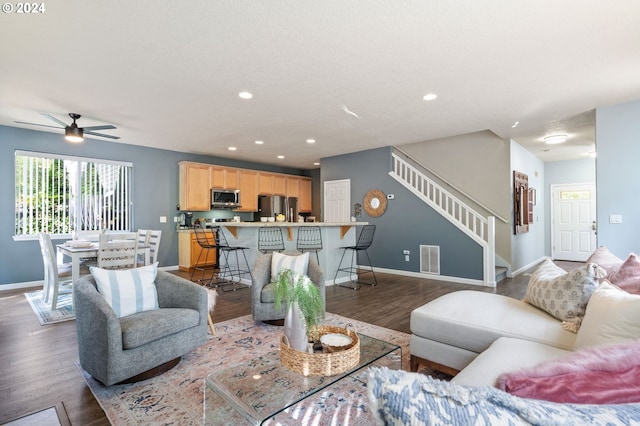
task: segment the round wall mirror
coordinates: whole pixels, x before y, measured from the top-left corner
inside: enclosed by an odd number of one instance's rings
[[[372,217],[378,217],[382,215],[385,211],[387,206],[387,199],[385,194],[381,191],[377,189],[368,191],[364,198],[364,207],[366,212]]]

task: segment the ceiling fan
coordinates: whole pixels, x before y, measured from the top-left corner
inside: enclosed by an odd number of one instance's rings
[[[15,121],[15,123],[41,126],[45,127],[65,129],[65,138],[67,141],[76,143],[83,142],[83,134],[85,134],[107,138],[114,139],[120,139],[119,137],[111,135],[95,132],[95,130],[117,129],[112,125],[104,125],[80,127],[75,123],[77,119],[81,118],[81,115],[76,113],[69,113],[69,115],[73,121],[73,123],[69,125],[58,119],[48,114],[41,114],[44,116],[61,125],[63,127],[46,125],[34,123]]]

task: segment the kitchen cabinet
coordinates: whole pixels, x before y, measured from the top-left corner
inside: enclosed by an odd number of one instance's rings
[[[189,210],[198,211],[206,211],[210,210],[210,165],[187,162],[179,162],[179,209],[185,211]]]
[[[268,173],[259,173],[258,180],[259,178],[259,192],[258,190],[259,195],[273,195],[273,175]]]
[[[215,166],[211,166],[211,178],[210,187],[220,189],[230,189],[234,190],[239,189],[239,173],[238,169],[225,167]]]
[[[179,270],[184,271],[192,271],[196,265],[199,256],[203,249],[198,243],[195,232],[183,231],[179,233],[178,244],[179,242]],[[216,254],[215,250],[210,249],[207,262],[204,261],[206,253],[202,254],[202,258],[197,266],[214,267],[216,263]]]
[[[248,212],[254,212],[258,211],[258,187],[259,183],[257,171],[239,169],[239,181],[240,201],[241,207],[235,210],[237,211]]]
[[[286,176],[282,175],[273,175],[273,191],[272,195],[275,195],[286,196]]]
[[[286,196],[291,197],[297,197],[299,196],[300,184],[300,179],[297,177],[291,177],[287,176],[286,178],[285,176],[286,188]]]
[[[312,213],[312,179],[300,178],[300,188],[298,200],[298,211],[301,213]]]

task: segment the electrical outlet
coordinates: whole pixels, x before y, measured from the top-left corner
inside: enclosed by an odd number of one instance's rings
[[[167,217],[165,216],[160,216],[160,223],[166,223],[167,221]]]
[[[407,255],[405,255],[405,262],[409,262],[410,261],[410,257],[407,253]]]
[[[173,217],[173,222],[175,223],[179,222],[179,217]]]

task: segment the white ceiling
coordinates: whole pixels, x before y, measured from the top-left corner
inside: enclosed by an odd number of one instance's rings
[[[601,0],[457,0],[375,0],[281,1],[203,0],[181,1],[68,0],[44,2],[45,13],[28,15],[3,12],[0,25],[0,124],[63,133],[55,129],[15,124],[19,121],[56,125],[40,114],[45,112],[69,123],[68,112],[81,113],[80,126],[110,123],[119,129],[102,132],[122,137],[118,142],[310,169],[319,158],[384,146],[407,144],[489,129],[502,138],[512,138],[546,161],[577,158],[594,149],[594,108],[640,99],[640,2],[636,0],[606,2]],[[542,138],[554,130],[568,133],[569,142],[546,153]],[[241,100],[237,94],[244,89],[255,94],[252,100]],[[439,97],[428,103],[421,98],[432,91]],[[317,139],[313,146],[304,142],[309,138]],[[343,111],[343,105],[360,118]]]

